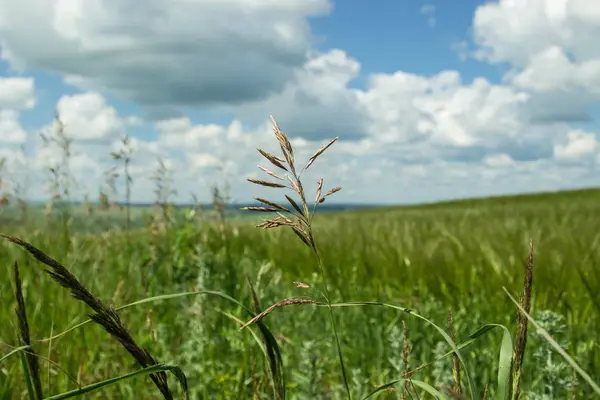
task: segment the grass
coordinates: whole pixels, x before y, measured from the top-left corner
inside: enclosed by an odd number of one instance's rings
[[[247,220],[187,218],[180,214],[172,216],[162,200],[155,217],[169,216],[168,230],[135,222],[128,210],[110,212],[125,219],[120,232],[93,234],[30,213],[26,223],[4,225],[2,232],[26,241],[18,242],[36,257],[5,241],[0,256],[7,277],[0,285],[0,398],[18,398],[43,391],[43,398],[156,398],[181,397],[187,392],[190,398],[257,399],[427,398],[516,398],[595,398],[600,367],[600,269],[600,233],[594,218],[600,210],[600,191],[592,190],[324,214],[315,213],[301,184],[301,171],[292,173],[285,133],[276,134],[284,158],[266,154],[286,168],[291,180],[283,177],[297,199],[263,200],[265,206],[283,212],[274,222],[291,229],[257,229]],[[96,213],[83,218],[90,226],[104,214]],[[163,380],[169,370],[174,380],[170,385]],[[68,247],[61,231],[68,228]],[[315,204],[322,198],[321,182]]]

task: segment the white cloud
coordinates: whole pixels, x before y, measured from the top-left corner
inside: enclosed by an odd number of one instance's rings
[[[288,130],[296,135],[309,139],[320,139],[324,137],[341,136],[347,139],[351,138],[355,139],[364,135],[366,129],[364,112],[358,100],[358,91],[349,88],[349,83],[359,75],[360,65],[358,61],[348,56],[346,52],[338,49],[334,49],[324,53],[311,53],[306,63],[295,73],[294,78],[287,83],[279,93],[274,94],[265,100],[245,105],[236,109],[236,114],[242,118],[246,118],[273,114],[281,124],[286,126]]]
[[[61,97],[57,105],[57,110],[69,136],[75,140],[91,140],[100,141],[120,136],[124,132],[125,120],[119,116],[115,108],[107,104],[103,96],[97,93],[89,92],[84,94],[69,95]]]
[[[598,141],[595,135],[581,130],[575,130],[567,133],[565,143],[554,145],[554,156],[560,160],[577,160],[589,155],[592,155],[596,153],[598,148]]]
[[[536,0],[519,2],[504,0],[479,6],[473,20],[478,59],[491,63],[507,63],[510,71],[500,83],[481,77],[465,82],[459,71],[445,70],[428,76],[405,72],[362,74],[360,62],[341,49],[318,52],[311,50],[307,17],[328,11],[329,3],[323,0],[281,2],[240,0],[214,1],[178,1],[175,7],[162,0],[153,0],[130,21],[132,2],[110,3],[95,1],[83,8],[81,2],[49,1],[34,9],[32,0],[19,3],[0,0],[0,36],[9,51],[4,55],[13,63],[53,70],[86,87],[102,88],[161,114],[143,137],[133,138],[134,200],[150,200],[153,185],[148,179],[160,154],[173,169],[179,200],[187,200],[191,190],[207,201],[211,184],[222,180],[220,169],[227,171],[236,201],[249,201],[256,195],[266,196],[264,188],[250,184],[245,178],[265,176],[255,165],[270,166],[255,149],[279,153],[268,118],[272,113],[294,144],[297,161],[301,164],[322,144],[337,135],[341,139],[302,176],[311,191],[322,173],[327,187],[345,186],[335,200],[390,202],[429,200],[439,197],[552,189],[573,181],[575,185],[597,182],[600,164],[597,127],[580,128],[571,122],[584,119],[586,110],[600,100],[600,50],[589,37],[600,29],[600,13],[591,2]],[[111,166],[106,143],[117,149],[119,136],[130,127],[140,128],[145,122],[139,117],[122,115],[97,91],[62,97],[57,105],[79,152],[73,163],[90,189],[100,184],[101,172]],[[231,117],[214,122],[204,113],[202,123],[195,122],[194,114],[171,115],[178,104],[194,105],[202,103],[221,103],[217,110]],[[367,78],[364,88],[353,88],[355,78]],[[36,27],[28,37],[23,29],[27,25]],[[4,119],[19,122],[15,111]],[[210,11],[194,15],[200,5]],[[44,11],[51,15],[47,24],[41,15]],[[12,104],[29,104],[22,99]]]
[[[505,78],[507,83],[534,93],[531,105],[532,119],[548,121],[584,120],[588,118],[586,113],[590,105],[600,100],[600,50],[594,38],[600,37],[600,3],[586,0],[501,0],[487,3],[478,7],[473,20],[474,39],[478,47],[475,53],[476,58],[494,63],[508,63],[511,69]],[[565,107],[558,107],[561,102]]]
[[[434,5],[430,4],[424,4],[420,9],[420,13],[426,16],[429,26],[433,28],[436,24],[436,8]]]
[[[3,144],[22,144],[27,138],[27,134],[20,125],[19,119],[19,115],[17,111],[5,109],[5,110],[0,109],[0,142]]]
[[[10,145],[21,144],[25,142],[27,138],[27,134],[21,125],[19,112],[26,109],[31,109],[36,103],[34,78],[0,77],[0,142],[4,145]]]
[[[5,108],[17,110],[33,108],[36,102],[34,79],[30,78],[5,77],[0,77],[0,108]]]
[[[329,13],[331,5],[328,0],[257,1],[239,0],[175,0],[149,0],[141,9],[135,1],[31,0],[20,1],[0,0],[0,38],[3,49],[2,57],[17,68],[30,67],[42,68],[60,73],[70,82],[91,90],[107,90],[120,96],[147,105],[169,105],[228,104],[260,99],[280,90],[292,77],[295,69],[304,63],[313,38],[306,18]]]
[[[486,156],[483,161],[485,165],[494,168],[504,168],[514,164],[514,160],[508,155],[504,153],[497,154]]]

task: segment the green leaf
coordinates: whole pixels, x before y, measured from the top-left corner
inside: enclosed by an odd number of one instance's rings
[[[184,392],[184,398],[188,400],[188,394],[187,383],[181,369],[174,365],[161,363],[133,372],[99,382],[66,392],[45,398],[45,400],[62,400],[78,396],[113,385],[126,380],[139,376],[147,375],[158,372],[165,371],[171,372],[177,377]]]

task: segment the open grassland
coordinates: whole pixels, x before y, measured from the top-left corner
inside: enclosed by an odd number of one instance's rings
[[[535,245],[532,314],[596,380],[600,369],[600,229],[600,191],[588,190],[551,194],[457,202],[417,207],[391,208],[315,215],[314,231],[327,273],[331,302],[379,301],[407,307],[448,329],[448,311],[452,309],[457,339],[461,343],[480,326],[490,323],[505,324],[513,334],[517,310],[502,288],[517,297],[522,289],[530,237]],[[91,235],[72,231],[67,241],[61,222],[31,221],[26,225],[3,226],[2,232],[22,238],[64,264],[95,296],[116,307],[153,296],[206,289],[225,293],[251,309],[253,304],[247,279],[253,284],[263,309],[284,298],[320,298],[314,288],[324,286],[312,253],[290,230],[258,230],[246,221],[205,222],[202,215],[158,229]],[[249,317],[239,305],[216,295],[199,293],[133,306],[119,311],[124,324],[139,345],[148,349],[155,359],[179,366],[186,375],[191,398],[273,398],[267,363],[253,335],[260,332],[254,327],[238,329]],[[2,356],[17,347],[13,263],[18,261],[33,346],[39,359],[43,392],[49,396],[112,377],[139,370],[139,366],[100,326],[90,323],[52,340],[42,341],[86,319],[91,310],[44,274],[42,264],[13,244],[3,243],[0,258],[4,271],[0,291]],[[379,385],[402,377],[405,370],[403,320],[409,345],[408,370],[420,368],[410,376],[438,387],[453,386],[452,357],[433,362],[451,349],[435,329],[410,314],[380,307],[333,308],[350,388],[354,398],[362,398]],[[289,398],[312,399],[345,398],[345,390],[325,307],[299,303],[278,309],[262,320],[276,338],[281,351]],[[521,385],[526,398],[594,398],[591,390],[530,326]],[[492,331],[461,350],[480,396],[487,384],[489,398],[496,391],[501,332]],[[148,377],[139,377],[86,394],[84,398],[162,398]],[[16,356],[0,361],[0,398],[21,398],[26,391],[20,359]],[[401,398],[403,385],[399,384],[396,392],[384,392],[380,398]],[[312,288],[296,288],[295,280],[308,284]],[[174,382],[170,384],[176,396],[182,394]],[[463,373],[463,393],[468,393]]]
[[[278,172],[259,166],[270,180],[248,179],[254,184],[287,191],[286,197],[255,199],[263,205],[244,208],[249,217],[241,218],[227,211],[227,190],[213,187],[213,212],[175,209],[171,203],[170,172],[161,158],[151,179],[156,183],[154,208],[132,207],[129,138],[123,137],[124,150],[110,155],[121,164],[122,176],[110,171],[109,178],[123,177],[126,200],[122,209],[112,201],[117,194],[112,180],[102,189],[97,207],[86,201],[83,206],[66,207],[55,199],[70,199],[69,172],[70,143],[59,120],[58,130],[52,141],[62,149],[62,164],[50,167],[51,198],[43,210],[29,207],[18,191],[2,193],[1,261],[5,274],[0,286],[0,346],[0,397],[37,399],[98,398],[149,399],[312,399],[419,398],[428,394],[440,399],[591,399],[600,396],[600,389],[593,376],[600,368],[600,234],[598,230],[600,191],[591,190],[333,213],[314,213],[316,207],[342,188],[325,189],[321,178],[316,195],[305,193],[300,176],[336,139],[316,151],[302,170],[297,167],[291,143],[273,119],[274,132],[284,158],[258,150]],[[255,216],[249,212],[278,214],[254,227]]]

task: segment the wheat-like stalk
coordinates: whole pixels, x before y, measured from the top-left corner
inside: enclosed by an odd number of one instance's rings
[[[1,237],[25,249],[38,260],[50,268],[45,270],[57,283],[70,291],[74,298],[87,304],[95,313],[90,315],[90,319],[100,325],[125,348],[136,361],[144,368],[158,364],[147,350],[139,347],[126,328],[115,309],[107,305],[100,299],[92,294],[66,267],[36,247],[16,237],[0,233]],[[149,375],[166,400],[174,399],[168,385],[166,373],[162,371]],[[187,387],[184,380],[184,391],[187,399]]]
[[[515,349],[513,355],[512,393],[512,400],[518,400],[520,393],[520,385],[522,369],[527,339],[528,318],[519,311],[517,314],[517,332],[515,345]],[[533,272],[534,261],[533,252],[533,239],[530,239],[529,251],[524,280],[523,289],[520,300],[521,306],[526,313],[530,313],[532,292]]]

